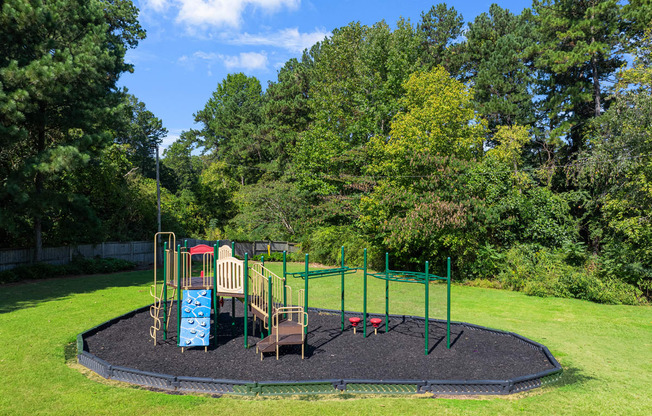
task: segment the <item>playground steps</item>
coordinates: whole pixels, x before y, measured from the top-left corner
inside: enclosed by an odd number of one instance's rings
[[[261,361],[263,358],[263,353],[276,351],[278,360],[278,347],[284,345],[303,345],[303,327],[299,322],[286,320],[279,322],[278,326],[273,326],[271,334],[260,341],[256,345],[257,351],[261,353]],[[303,357],[303,350],[302,352],[302,359]]]
[[[267,323],[268,315],[269,314],[264,313],[257,309],[250,306],[249,309],[256,317],[265,323]],[[277,313],[276,312],[276,308],[273,308],[272,313],[273,314]]]

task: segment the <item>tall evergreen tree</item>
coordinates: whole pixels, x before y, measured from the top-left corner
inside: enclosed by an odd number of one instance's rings
[[[242,184],[254,182],[260,174],[254,169],[257,164],[268,161],[267,149],[263,146],[260,132],[262,100],[262,90],[259,80],[254,77],[249,77],[242,73],[230,74],[219,84],[204,108],[195,114],[195,121],[203,124],[202,130],[198,132],[197,139],[199,144],[203,146],[207,152],[211,152],[213,156],[227,165],[234,178]]]
[[[430,69],[438,66],[442,66],[450,73],[454,75],[458,73],[462,62],[460,54],[459,44],[453,43],[462,35],[464,22],[463,16],[456,11],[454,7],[448,7],[446,3],[440,3],[436,5],[433,5],[429,11],[421,13],[421,21],[417,28],[421,41],[421,48],[423,52],[423,63]]]
[[[52,221],[52,211],[71,203],[75,199],[59,192],[54,184],[62,172],[84,164],[112,139],[107,129],[122,97],[115,85],[121,73],[132,69],[124,60],[126,49],[134,47],[145,34],[137,21],[137,10],[129,0],[64,0],[36,1],[8,0],[0,3],[0,137],[2,180],[0,187],[1,227],[13,234],[28,227],[32,229],[36,260],[40,259],[44,231]]]
[[[162,121],[146,108],[146,105],[131,94],[126,94],[121,113],[122,117],[117,118],[119,124],[115,132],[115,142],[129,145],[131,158],[135,166],[139,168],[143,176],[150,178],[155,178],[155,162],[157,146],[161,143],[163,137],[167,135],[168,131],[162,124]]]
[[[540,120],[551,138],[564,138],[568,143],[569,154],[574,154],[584,146],[584,131],[587,120],[600,115],[605,105],[604,95],[607,88],[607,81],[624,62],[617,47],[621,39],[621,7],[617,0],[533,0],[534,22],[537,29],[537,43],[528,49],[534,58],[538,73],[538,95],[543,97],[539,104]]]
[[[533,73],[528,61],[524,56],[524,51],[531,46],[534,40],[531,34],[534,28],[525,15],[516,15],[496,4],[492,4],[488,13],[482,13],[469,25],[465,35],[467,40],[463,45],[465,62],[463,66],[464,79],[472,84],[478,111],[486,117],[491,131],[495,132],[498,126],[511,126],[515,124],[525,125],[534,123],[532,84],[534,80]]]

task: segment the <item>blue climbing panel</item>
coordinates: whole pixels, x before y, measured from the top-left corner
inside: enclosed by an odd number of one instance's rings
[[[180,337],[180,346],[184,347],[199,346],[209,346],[210,324],[210,318],[191,318],[182,318],[182,323]]]
[[[200,346],[209,346],[210,324],[211,298],[211,290],[201,290],[184,290],[181,308],[181,321],[179,346],[183,347]]]

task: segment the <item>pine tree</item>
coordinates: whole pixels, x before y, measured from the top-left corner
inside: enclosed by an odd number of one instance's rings
[[[477,110],[485,116],[489,123],[490,130],[494,132],[500,126],[525,125],[534,123],[531,85],[534,80],[529,61],[524,55],[524,51],[533,44],[534,40],[531,34],[533,27],[526,14],[518,16],[493,3],[488,12],[477,16],[474,22],[469,23],[465,42],[463,46],[465,61],[463,68],[464,79],[472,83]]]
[[[112,139],[107,132],[111,117],[122,99],[116,83],[121,73],[133,69],[124,60],[126,49],[134,47],[145,35],[137,20],[137,10],[129,0],[62,0],[40,1],[8,0],[0,3],[0,170],[3,181],[0,185],[1,228],[10,235],[32,228],[36,261],[41,258],[43,233],[54,220],[54,213],[75,198],[59,192],[53,184],[68,171],[84,164]]]
[[[569,144],[568,151],[572,155],[585,146],[583,131],[586,126],[586,121],[601,114],[605,105],[604,99],[606,82],[624,62],[616,47],[622,39],[620,25],[622,10],[617,0],[535,0],[533,4],[534,22],[537,28],[537,43],[528,50],[534,58],[538,73],[538,94],[544,98],[539,102],[540,118],[551,138],[564,138]]]

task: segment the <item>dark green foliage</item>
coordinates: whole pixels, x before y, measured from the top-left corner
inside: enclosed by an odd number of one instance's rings
[[[527,48],[532,46],[534,42],[533,32],[534,26],[526,14],[516,15],[496,4],[492,4],[488,13],[482,13],[468,25],[468,29],[465,33],[466,41],[462,46],[464,61],[462,65],[463,79],[472,83],[474,90],[474,100],[477,104],[477,110],[487,118],[491,132],[495,132],[497,126],[527,125],[535,122],[532,85],[534,81],[534,73],[524,53]]]
[[[259,80],[254,77],[248,77],[244,73],[228,74],[219,85],[203,109],[195,113],[195,122],[204,124],[202,130],[197,133],[195,139],[207,152],[211,152],[214,159],[219,160],[227,165],[233,176],[242,184],[254,182],[258,176],[256,171],[248,168],[269,160],[266,149],[263,144],[259,129],[261,123],[262,91]]]
[[[143,176],[150,178],[155,178],[155,162],[157,146],[161,144],[161,138],[167,135],[167,129],[163,127],[161,120],[157,118],[154,114],[147,110],[145,104],[130,94],[126,94],[125,101],[120,109],[119,116],[116,121],[117,127],[113,133],[116,143],[128,145],[129,154],[129,158],[134,166],[138,168]]]
[[[424,64],[429,68],[433,68],[437,66],[443,66],[450,74],[456,74],[463,62],[460,56],[460,45],[453,43],[461,36],[464,23],[463,16],[456,11],[454,7],[449,7],[444,3],[440,3],[436,5],[433,5],[429,11],[421,13],[421,21],[418,26],[419,37],[421,38],[421,47]]]
[[[230,238],[237,240],[247,239],[260,240],[295,240],[301,232],[301,221],[305,216],[304,210],[300,194],[292,183],[277,181],[261,181],[259,183],[242,187],[235,196],[239,211],[229,222],[226,231]]]
[[[533,0],[533,15],[536,43],[528,48],[538,72],[536,93],[542,97],[539,101],[540,125],[550,139],[564,139],[568,144],[567,154],[572,155],[586,145],[584,136],[585,120],[599,116],[607,103],[604,98],[609,79],[624,62],[621,48],[617,47],[622,40],[620,23],[622,18],[621,5],[615,0]]]
[[[8,270],[0,272],[0,284],[13,283],[28,280],[33,280],[44,279],[62,276],[83,275],[105,273],[112,273],[134,269],[136,265],[135,263],[125,260],[113,258],[89,258],[75,257],[69,264],[61,265],[53,265],[45,263],[37,263],[27,266],[21,266]]]
[[[122,100],[122,93],[115,87],[120,74],[132,68],[124,62],[125,50],[136,45],[145,35],[136,19],[137,10],[130,1],[120,0],[60,0],[45,2],[30,2],[9,0],[0,3],[0,175],[0,208],[3,212],[0,226],[6,233],[34,246],[36,259],[39,260],[44,237],[62,214],[76,215],[80,222],[87,218],[92,226],[92,215],[77,215],[89,209],[87,199],[63,191],[59,186],[68,174],[88,164],[111,140],[109,130]],[[26,229],[33,229],[33,238],[26,239]]]

